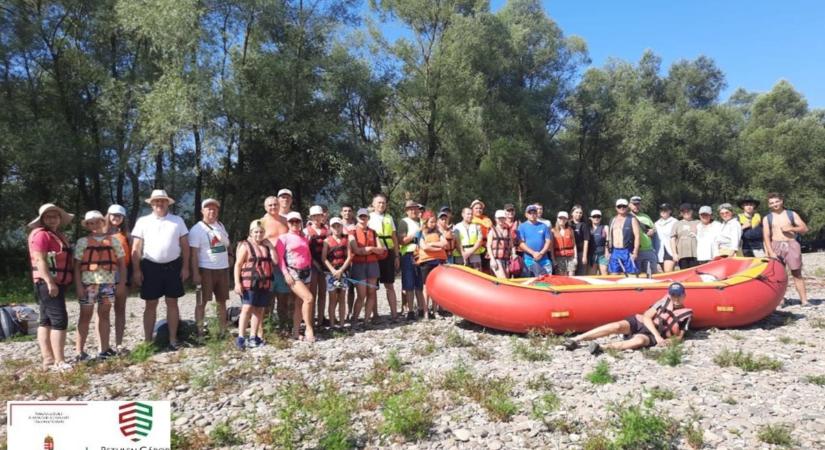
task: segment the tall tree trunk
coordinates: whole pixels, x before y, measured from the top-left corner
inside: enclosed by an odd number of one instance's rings
[[[196,174],[194,200],[194,212],[193,216],[196,220],[200,220],[202,218],[200,208],[202,193],[203,182],[202,163],[201,165],[202,153],[201,136],[197,125],[192,125],[193,132],[193,136],[195,144],[195,172]]]
[[[159,148],[155,158],[155,174],[154,189],[163,189],[163,148]]]

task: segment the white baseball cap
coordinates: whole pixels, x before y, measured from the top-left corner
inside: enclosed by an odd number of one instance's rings
[[[369,216],[369,210],[365,208],[360,208],[357,212],[356,217],[367,216]]]
[[[494,218],[497,219],[502,218],[506,218],[506,211],[502,209],[498,210],[495,211]]]
[[[330,226],[338,225],[342,225],[343,227],[344,223],[343,220],[341,218],[335,217],[330,220]]]
[[[311,216],[315,215],[319,215],[323,214],[323,209],[321,206],[317,205],[312,205],[309,211],[309,215]]]
[[[278,191],[277,196],[279,197],[283,195],[287,195],[291,197],[293,197],[292,191],[288,189],[284,188]]]
[[[628,200],[623,198],[621,198],[616,201],[615,206],[628,206]]]
[[[713,211],[711,207],[707,205],[700,207],[698,214],[700,215],[704,214],[708,214],[712,215],[713,213]]]
[[[595,209],[590,212],[590,216],[592,217],[596,215],[597,215],[601,216],[602,214],[601,210]]]
[[[221,205],[219,201],[213,198],[208,198],[204,200],[203,200],[201,204],[201,209],[206,208],[207,205],[213,204],[217,206],[220,209]]]
[[[127,213],[126,209],[122,206],[118,204],[113,204],[108,208],[107,213],[108,214],[113,214],[125,216],[127,215]]]
[[[90,222],[96,220],[105,220],[104,216],[103,215],[100,211],[94,210],[92,210],[85,213],[84,219],[81,224],[83,225],[81,226],[86,226],[88,222]]]
[[[286,218],[287,222],[294,220],[302,220],[301,214],[296,211],[292,211],[286,215]]]
[[[569,214],[565,211],[561,211],[557,214],[557,218],[569,218]]]

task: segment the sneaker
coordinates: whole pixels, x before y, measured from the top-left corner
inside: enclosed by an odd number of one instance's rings
[[[173,352],[178,351],[180,348],[180,344],[176,342],[170,342],[167,347],[167,350]]]
[[[116,352],[112,349],[111,348],[99,353],[96,357],[96,359],[100,361],[104,361],[111,357],[112,357],[116,356]]]
[[[424,316],[424,312],[423,310],[419,310],[418,313],[418,318],[423,318]]]
[[[246,341],[244,337],[240,336],[239,335],[236,339],[236,345],[237,349],[243,351],[246,347]]]
[[[255,343],[255,347],[261,347],[265,345],[265,343],[263,339],[257,336],[256,336],[251,340]]]
[[[576,341],[572,339],[566,339],[563,343],[562,345],[566,350],[571,351],[575,350],[579,347],[579,343]]]
[[[416,315],[414,312],[410,311],[411,312],[408,312],[406,316],[406,320],[411,321],[415,321],[416,319]]]
[[[593,342],[588,345],[588,350],[591,354],[595,356],[601,354],[603,351],[601,347],[598,343],[594,342]]]
[[[66,372],[72,369],[73,367],[72,365],[64,361],[58,364],[56,364],[51,367],[51,371],[56,372]]]
[[[78,363],[86,361],[90,359],[90,356],[85,352],[81,352],[81,353],[75,356],[74,361],[76,363]]]
[[[131,351],[124,346],[122,345],[117,345],[114,350],[118,356],[119,355],[124,356],[129,354],[130,352]]]
[[[325,327],[329,327],[330,325],[330,321],[326,318],[325,317],[322,321],[322,326]]]

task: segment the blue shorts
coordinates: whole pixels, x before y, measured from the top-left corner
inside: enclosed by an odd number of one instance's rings
[[[630,250],[622,248],[614,248],[611,254],[608,266],[608,272],[613,274],[617,273],[638,274],[638,269],[635,263],[631,257],[631,253]]]
[[[551,259],[545,256],[541,260],[537,261],[525,259],[525,266],[523,270],[524,274],[530,277],[539,277],[544,275],[553,274],[553,263]]]
[[[402,284],[402,290],[406,291],[423,290],[423,279],[420,268],[414,262],[412,252],[401,255],[400,265]]]
[[[271,289],[271,292],[278,294],[287,294],[291,293],[291,289],[289,287],[286,283],[285,278],[279,267],[275,266],[273,269],[273,281]]]
[[[269,303],[270,294],[267,290],[261,289],[252,289],[248,290],[244,290],[241,295],[242,305],[249,305],[253,307],[267,307]]]
[[[347,278],[350,275],[345,271],[339,280],[337,280],[329,273],[325,273],[326,280],[327,284],[327,291],[333,291],[339,289],[348,289],[349,285]]]

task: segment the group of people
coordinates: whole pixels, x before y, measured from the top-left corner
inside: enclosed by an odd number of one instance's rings
[[[600,209],[591,210],[588,222],[580,205],[558,213],[554,224],[543,218],[542,204],[529,204],[525,209],[526,220],[518,222],[514,205],[508,204],[488,218],[484,201],[475,200],[454,220],[449,205],[433,210],[409,199],[404,205],[404,217],[397,222],[388,212],[388,198],[383,194],[374,195],[370,207],[357,209],[345,204],[336,218],[322,205],[312,205],[306,220],[292,208],[293,194],[287,188],[264,200],[265,215],[250,222],[247,238],[232,246],[228,232],[219,219],[221,202],[208,198],[200,204],[202,219],[190,228],[168,208],[176,201],[158,188],[146,201],[152,209],[129,230],[125,208],[114,204],[104,213],[89,210],[80,224],[89,232],[72,246],[61,229],[73,221],[73,216],[54,204],[44,204],[31,224],[28,240],[35,294],[40,306],[38,337],[44,366],[63,371],[71,367],[64,355],[68,319],[64,292],[74,282],[80,306],[75,347],[77,363],[92,357],[85,350],[90,323],[97,304],[97,358],[103,359],[123,352],[126,298],[129,287],[138,288],[145,305],[143,320],[145,341],[152,341],[159,299],[165,298],[170,350],[177,350],[178,299],[184,295],[184,284],[189,278],[196,287],[195,321],[198,337],[203,336],[206,303],[215,298],[219,331],[224,336],[229,326],[226,307],[232,283],[242,302],[236,346],[240,350],[264,345],[263,322],[275,310],[281,327],[291,328],[293,339],[315,342],[315,326],[339,328],[348,320],[354,329],[370,325],[377,317],[377,290],[383,284],[390,309],[390,320],[428,318],[435,313],[443,313],[426,293],[426,282],[432,270],[443,263],[462,264],[501,278],[558,274],[570,276],[589,274],[639,274],[693,267],[719,255],[774,256],[784,258],[792,273],[803,303],[807,305],[797,236],[808,230],[798,213],[785,209],[781,194],[768,194],[770,213],[763,219],[756,210],[760,202],[749,197],[738,202],[743,212],[737,215],[731,204],[723,203],[717,209],[721,221],[715,221],[710,206],[699,207],[699,220],[693,220],[693,205],[681,204],[677,221],[669,204],[660,204],[657,222],[642,212],[640,196],[615,201],[615,216],[605,225]],[[113,306],[115,313],[115,339],[111,343],[109,317]],[[401,275],[401,303],[399,307],[394,284],[398,271]]]

